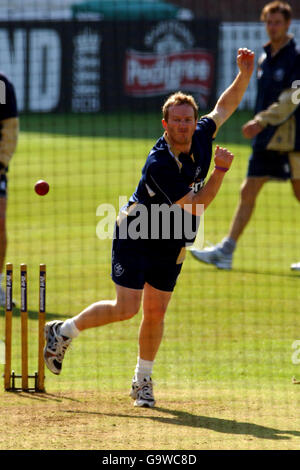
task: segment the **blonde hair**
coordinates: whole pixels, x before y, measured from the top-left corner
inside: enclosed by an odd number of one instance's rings
[[[172,106],[189,105],[193,108],[194,112],[195,120],[199,119],[198,118],[198,105],[197,105],[193,96],[185,94],[180,91],[169,96],[165,102],[162,108],[162,112],[164,120],[168,122],[169,112],[169,108]]]
[[[286,21],[290,20],[292,16],[292,9],[290,5],[288,3],[279,1],[273,1],[273,2],[266,4],[262,10],[260,19],[265,22],[268,14],[278,13],[282,14]]]

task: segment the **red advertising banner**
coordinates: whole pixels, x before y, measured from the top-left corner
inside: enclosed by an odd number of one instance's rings
[[[189,50],[162,55],[129,50],[126,52],[125,65],[124,88],[125,93],[129,96],[135,97],[148,96],[146,97],[162,95],[170,92],[176,90],[188,91],[197,93],[198,98],[203,106],[207,105],[208,100],[213,84],[215,65],[214,55],[211,52],[200,49]]]

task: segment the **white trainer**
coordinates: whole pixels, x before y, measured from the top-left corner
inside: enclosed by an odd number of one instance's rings
[[[295,263],[291,264],[290,268],[292,269],[290,270],[300,271],[300,262]]]
[[[60,334],[60,329],[63,322],[61,321],[50,321],[52,322],[46,323],[44,331],[46,343],[44,350],[44,355],[45,363],[49,370],[58,376],[61,372],[62,366],[62,362],[66,351],[72,340],[73,339],[65,337]]]
[[[134,406],[139,407],[148,407],[152,408],[155,404],[155,400],[153,394],[153,383],[151,377],[147,375],[142,382],[138,382],[135,376],[132,381],[132,385],[130,394],[131,398],[135,400]]]
[[[232,264],[233,254],[225,254],[222,250],[219,245],[215,246],[209,247],[202,250],[190,249],[191,253],[194,257],[200,261],[208,264],[212,264],[219,268],[219,269],[230,270],[232,269]]]

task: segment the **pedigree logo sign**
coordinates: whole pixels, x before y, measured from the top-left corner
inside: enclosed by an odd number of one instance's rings
[[[137,97],[146,97],[162,95],[176,90],[189,91],[197,94],[200,105],[206,106],[213,84],[215,65],[214,55],[208,50],[195,46],[195,40],[191,32],[182,23],[174,22],[167,22],[159,24],[145,36],[144,43],[147,48],[151,47],[153,52],[139,51],[131,49],[126,50],[124,86],[125,92],[128,96]]]

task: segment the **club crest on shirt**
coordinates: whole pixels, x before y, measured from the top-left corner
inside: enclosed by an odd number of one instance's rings
[[[278,82],[283,80],[285,72],[284,69],[280,68],[276,70],[275,71],[273,75],[274,80],[278,81]]]
[[[120,263],[116,263],[114,266],[114,273],[116,277],[120,277],[124,272],[124,269]]]

